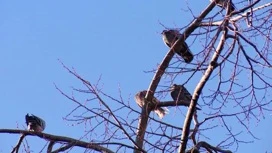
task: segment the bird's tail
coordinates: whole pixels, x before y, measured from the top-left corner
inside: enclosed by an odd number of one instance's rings
[[[181,51],[181,56],[187,64],[188,63],[189,63],[193,60],[194,56],[192,53],[192,52],[188,47],[184,49],[187,49],[185,51]]]
[[[161,120],[165,115],[169,113],[169,110],[165,107],[161,107],[163,108],[156,108],[154,111],[158,116]]]
[[[184,42],[181,47],[175,49],[175,51],[178,55],[182,57],[186,63],[189,63],[193,60],[194,56],[192,52],[189,48],[187,44],[185,43],[187,42]]]
[[[190,102],[186,103],[182,103],[181,105],[189,107],[190,103]],[[198,104],[197,103],[196,110],[201,110],[201,108],[199,108],[201,106]],[[197,107],[198,105],[199,107]]]

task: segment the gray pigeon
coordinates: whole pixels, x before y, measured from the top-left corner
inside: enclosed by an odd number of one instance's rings
[[[174,30],[172,29],[170,30],[163,30],[162,34],[161,32],[163,39],[164,42],[170,49],[174,43],[181,37],[181,35],[178,30]],[[177,46],[178,47],[174,48],[174,52],[181,56],[185,61],[186,63],[190,63],[193,59],[194,57],[191,51],[185,41],[184,43],[181,44],[183,45]]]
[[[225,9],[227,9],[228,3],[229,1],[230,5],[230,10],[232,13],[235,9],[235,7],[231,0],[219,0],[219,1],[216,5]],[[213,2],[213,0],[209,0],[212,2]]]
[[[184,102],[182,104],[185,106],[189,106],[192,98],[192,96],[184,86],[182,85],[173,84],[171,87],[171,96],[174,101],[180,101]],[[197,110],[201,110],[200,108],[196,107]]]
[[[26,122],[28,130],[31,131],[37,132],[41,132],[45,129],[46,125],[45,121],[42,119],[32,114],[31,116],[27,114],[25,117]]]
[[[141,107],[143,106],[145,101],[145,97],[147,93],[147,92],[148,91],[144,90],[139,92],[135,95],[135,100],[137,104]],[[168,115],[168,109],[164,107],[162,108],[159,107],[154,110],[154,111],[158,116],[161,120],[167,113]],[[155,104],[160,102],[159,100],[154,97],[152,101]]]

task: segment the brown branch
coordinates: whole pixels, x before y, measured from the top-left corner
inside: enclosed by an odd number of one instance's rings
[[[257,7],[253,9],[251,9],[249,8],[251,8],[255,5],[261,1],[262,0],[258,0],[256,1],[249,6],[245,8],[240,12],[242,12],[248,9],[250,9],[249,11],[247,11],[244,13],[240,15],[230,19],[231,22],[235,22],[241,19],[246,18],[248,13],[250,13],[260,10],[264,8],[272,5],[272,2],[265,4],[261,6]]]
[[[148,109],[148,102],[145,102],[144,106],[142,107],[141,116],[139,118],[138,129],[136,139],[136,144],[138,145],[134,147],[140,147],[136,149],[135,148],[134,153],[140,153],[141,151],[139,149],[143,150],[143,145],[144,137],[147,126],[147,124],[150,112],[151,112],[151,109]]]
[[[235,12],[235,14],[243,12],[245,13],[241,14],[238,14],[240,15],[231,18],[230,20],[231,22],[235,22],[239,20],[247,17],[248,15],[249,14],[253,12],[255,12],[262,9],[266,7],[268,7],[272,5],[272,2],[259,6],[253,9],[251,8],[255,5],[261,1],[259,0],[256,1],[250,5],[242,9],[238,12]],[[223,21],[216,21],[214,22],[204,22],[199,25],[201,26],[217,26],[221,25]],[[251,10],[247,11],[246,10],[250,9]],[[247,12],[244,12],[245,10]]]
[[[198,132],[199,128],[199,122],[197,117],[197,113],[194,113],[194,116],[193,116],[195,127],[190,137],[191,137],[191,138],[193,142],[195,146],[197,142],[195,136],[196,138],[196,133]]]
[[[154,91],[155,91],[157,87],[162,75],[164,74],[165,70],[168,66],[170,62],[170,61],[174,55],[174,51],[173,48],[179,43],[180,45],[180,39],[178,40],[177,40],[170,50],[166,55],[162,63],[159,67],[158,70],[154,76],[147,93],[145,98],[146,98],[147,101],[152,101],[154,95]],[[147,128],[148,116],[149,118],[150,111],[147,111],[147,107],[143,105],[141,115],[139,121],[137,135],[136,140],[135,140],[137,145],[139,148],[143,148],[144,137],[146,128]],[[140,151],[138,150],[134,150],[134,153],[140,153]]]
[[[186,149],[189,133],[191,123],[195,110],[199,96],[206,83],[207,82],[216,66],[217,65],[213,63],[217,63],[218,57],[219,57],[224,45],[227,33],[226,28],[225,28],[228,23],[228,20],[225,20],[225,22],[222,28],[223,28],[222,31],[223,33],[221,37],[220,41],[212,58],[210,64],[205,72],[205,73],[198,84],[195,90],[192,98],[191,103],[187,112],[187,114],[184,122],[182,135],[181,140],[181,144],[179,148],[179,153],[184,153]]]
[[[26,135],[24,134],[22,134],[19,139],[17,145],[13,148],[14,149],[10,152],[13,153],[16,151],[16,153],[20,152],[19,151],[20,146],[23,140]]]
[[[129,134],[125,129],[121,123],[118,119],[114,114],[110,108],[100,97],[90,82],[84,79],[79,75],[76,72],[72,71],[59,60],[62,65],[68,72],[72,74],[76,77],[83,82],[83,83],[88,89],[88,90],[93,92],[93,93],[99,101],[101,103],[105,106],[110,113],[112,117],[113,117],[117,124],[115,124],[113,125],[115,125],[122,130],[127,137],[134,145],[139,151],[143,151],[144,153],[144,150],[140,149],[143,147],[140,147],[137,143],[137,141],[135,141],[131,138]],[[69,99],[73,101],[75,101],[69,97],[69,96],[65,94],[55,85],[55,86],[57,89],[59,91]],[[77,103],[81,106],[85,108],[90,111],[89,109],[88,109],[84,106],[77,102],[75,103]],[[143,112],[141,113],[144,115],[142,115],[143,117],[148,113]],[[106,117],[99,115],[104,118]],[[148,114],[147,118],[148,120],[148,116],[149,116]],[[111,121],[112,125],[113,123]],[[145,121],[144,119],[143,121]],[[141,131],[140,129],[139,131]],[[150,110],[151,112],[151,109]]]
[[[50,141],[50,142],[47,149],[47,153],[51,153],[54,145],[56,143],[54,141]]]
[[[148,89],[147,96],[146,94],[146,99],[150,102],[154,95],[154,94],[162,76],[163,75],[171,60],[174,55],[174,49],[175,47],[180,45],[188,38],[191,33],[193,33],[196,28],[198,28],[198,27],[201,22],[213,8],[215,5],[215,1],[211,3],[210,3],[204,11],[194,20],[192,22],[184,32],[183,35],[183,37],[180,37],[174,44],[168,52],[164,58],[162,62],[159,66],[157,71],[154,76]]]
[[[211,150],[209,149],[216,151],[214,152],[228,153],[233,153],[229,150],[223,150],[217,147],[215,147],[211,145],[204,141],[201,141],[200,143],[199,141],[195,147],[199,150],[201,146],[202,147],[206,149],[207,150]]]
[[[62,152],[74,146],[74,145],[73,141],[72,143],[70,143],[64,146],[65,147],[60,147],[60,148],[52,152],[53,153],[57,153]]]
[[[108,153],[114,153],[114,152],[104,147],[100,146],[100,144],[96,143],[85,142],[83,141],[78,140],[68,137],[53,135],[45,133],[35,132],[23,130],[13,129],[0,129],[0,133],[20,134],[22,134],[21,133],[26,136],[28,135],[33,136],[37,136],[43,139],[50,141],[58,142],[73,143],[75,147],[76,146],[84,148],[92,149],[96,151]]]
[[[187,106],[187,108],[190,104],[190,100],[189,102],[187,101],[162,101],[155,106],[156,107],[162,107],[177,106]],[[200,108],[196,107],[197,110],[202,110]]]
[[[199,17],[194,20],[193,21],[185,31],[183,34],[183,37],[180,37],[174,44],[168,52],[164,58],[162,62],[159,66],[158,69],[153,78],[148,89],[146,96],[147,101],[151,101],[162,76],[165,72],[165,71],[174,55],[174,48],[175,48],[183,43],[186,39],[198,26],[205,17],[212,9],[215,5],[215,2],[212,2],[199,16]],[[139,120],[138,128],[139,130],[137,134],[136,141],[137,146],[141,148],[143,148],[143,139],[145,134],[145,130],[147,126],[148,117],[149,113],[142,112],[141,115],[142,119]],[[134,153],[138,153],[141,151],[135,150]],[[147,109],[143,109],[141,110],[145,110]],[[142,129],[144,130],[140,130],[140,128]]]

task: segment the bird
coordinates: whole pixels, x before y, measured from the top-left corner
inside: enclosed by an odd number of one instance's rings
[[[217,4],[216,2],[216,5],[222,8],[227,9],[228,3],[229,1],[230,5],[230,12],[233,12],[235,9],[235,7],[231,0],[219,0]],[[212,2],[215,0],[210,0]]]
[[[182,36],[178,30],[171,29],[169,30],[163,30],[161,34],[164,42],[170,49],[174,43]],[[183,58],[186,63],[190,63],[193,60],[194,56],[186,43],[187,42],[183,42],[183,43],[175,48],[174,47],[174,52],[176,53]]]
[[[147,91],[145,90],[141,91],[139,91],[135,96],[135,100],[138,105],[142,108],[143,104],[144,106],[145,101],[145,97],[147,93]],[[155,108],[154,112],[157,114],[160,119],[162,119],[167,113],[168,115],[168,109],[165,107],[159,107]],[[152,102],[152,103],[156,104],[160,102],[157,98],[153,97]]]
[[[170,93],[173,100],[176,101],[182,101],[182,105],[187,106],[189,106],[192,98],[192,96],[184,86],[182,85],[173,84],[170,89],[171,93]],[[197,110],[201,110],[200,108],[196,107]]]
[[[45,129],[46,125],[45,121],[42,119],[32,114],[32,115],[27,114],[25,117],[26,122],[27,126],[27,129],[30,131],[38,132],[42,132]]]

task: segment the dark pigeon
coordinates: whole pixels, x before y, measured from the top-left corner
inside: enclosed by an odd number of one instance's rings
[[[227,9],[228,3],[229,1],[230,5],[230,10],[232,13],[235,9],[235,7],[231,0],[219,0],[219,1],[216,5],[222,8]],[[213,2],[213,0],[211,0],[209,1]]]
[[[183,105],[188,107],[190,104],[192,97],[192,96],[184,86],[182,85],[173,84],[171,87],[171,96],[174,101],[180,101],[184,102],[182,103]],[[201,110],[200,108],[196,107],[197,110]]]
[[[162,30],[164,31],[160,34],[162,34],[164,43],[170,48],[171,48],[174,43],[181,37],[181,35],[178,30],[173,30],[173,29],[171,30]],[[193,59],[194,57],[191,51],[185,41],[184,43],[181,44],[183,45],[177,46],[178,47],[174,48],[174,52],[176,53],[184,59],[186,63],[190,63]]]

